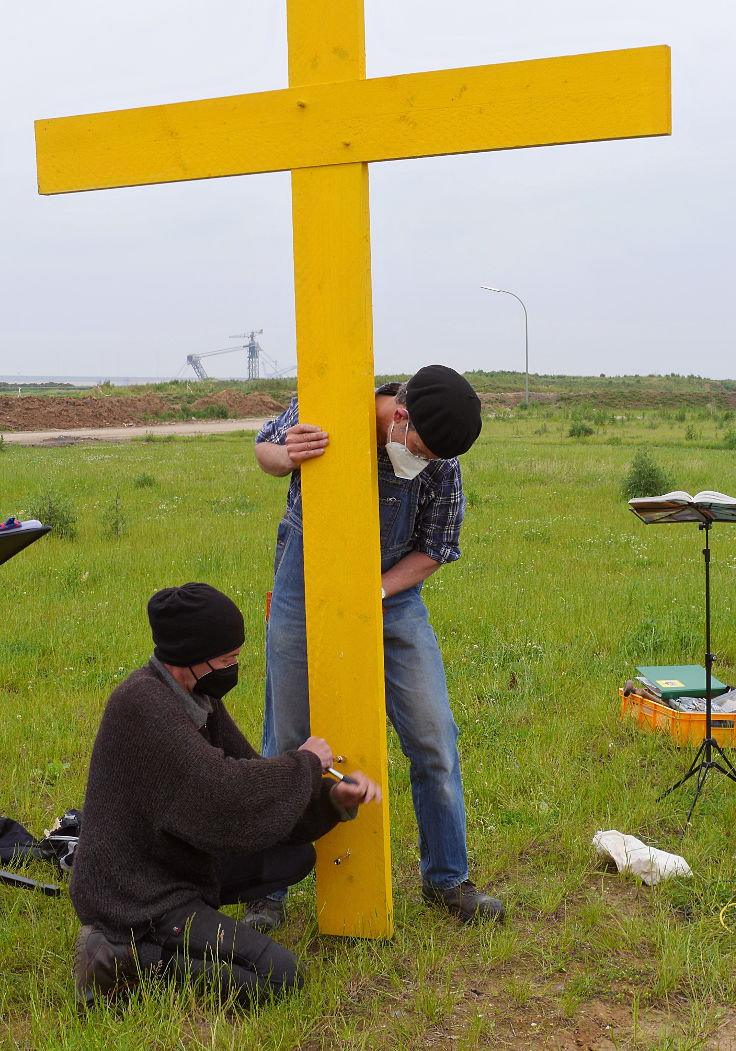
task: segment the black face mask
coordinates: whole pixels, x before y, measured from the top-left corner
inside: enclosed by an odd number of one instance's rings
[[[212,670],[197,679],[194,692],[202,693],[213,698],[220,699],[236,686],[238,681],[238,663],[233,664],[224,668],[213,669],[209,661],[205,661]]]

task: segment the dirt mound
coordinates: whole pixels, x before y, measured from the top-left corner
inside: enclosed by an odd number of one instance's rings
[[[144,422],[148,418],[155,417],[171,411],[171,406],[158,395],[149,393],[140,396],[122,397],[95,395],[83,397],[30,396],[14,397],[0,397],[0,430],[12,431],[91,427],[119,426]]]
[[[208,407],[224,406],[231,417],[244,417],[269,416],[279,414],[284,408],[283,404],[279,402],[269,395],[264,393],[243,393],[227,388],[214,395],[201,398],[191,403],[191,408],[200,411]]]
[[[210,397],[203,398],[182,407],[179,400],[168,399],[152,392],[121,397],[96,393],[81,397],[43,396],[0,397],[0,432],[30,431],[131,426],[178,418],[189,409],[202,410],[209,406],[225,406],[230,417],[253,417],[272,416],[281,412],[284,406],[269,395],[257,393],[244,394],[228,388]]]

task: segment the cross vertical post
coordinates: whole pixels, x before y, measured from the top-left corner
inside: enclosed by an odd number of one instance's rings
[[[383,784],[384,805],[363,807],[357,827],[341,825],[317,844],[317,902],[320,931],[331,934],[380,937],[392,935],[392,918],[379,535],[372,329],[368,163],[354,162],[292,171],[295,292],[300,420],[322,426],[331,436],[326,454],[302,468],[305,591],[311,732],[327,738],[334,749],[345,755],[350,768],[359,768]],[[365,78],[363,0],[288,0],[289,86],[352,81]],[[297,99],[299,115],[310,126],[309,102]],[[345,140],[344,150],[348,157],[351,143]]]

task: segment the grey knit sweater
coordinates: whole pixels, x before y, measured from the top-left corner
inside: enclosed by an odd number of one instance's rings
[[[133,672],[109,697],[92,753],[79,846],[76,851],[70,889],[71,900],[82,922],[99,926],[110,935],[145,936],[153,919],[197,897],[216,908],[220,901],[213,856],[225,852],[247,854],[284,841],[309,842],[326,833],[340,819],[329,798],[330,785],[322,779],[320,759],[309,751],[290,751],[272,760],[259,756],[236,727],[222,702],[217,699],[202,731],[195,726],[165,672],[152,663]]]

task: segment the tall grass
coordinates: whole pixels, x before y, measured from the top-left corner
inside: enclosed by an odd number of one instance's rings
[[[397,934],[391,943],[346,942],[317,935],[310,880],[293,894],[284,940],[311,964],[307,987],[295,1000],[242,1014],[164,987],[146,987],[118,1010],[100,1008],[83,1020],[74,1013],[69,961],[77,924],[67,896],[51,899],[0,887],[0,1047],[4,1049],[288,1048],[553,1047],[558,1035],[594,1025],[620,1048],[699,1047],[733,1001],[733,936],[718,922],[719,909],[736,895],[733,838],[736,786],[712,774],[683,839],[691,787],[661,801],[656,797],[686,769],[691,755],[619,721],[618,687],[638,663],[703,663],[703,544],[694,526],[645,527],[625,508],[620,484],[645,436],[680,489],[736,491],[733,454],[707,438],[685,442],[683,421],[602,423],[583,443],[566,437],[570,422],[536,413],[488,421],[482,439],[462,461],[469,501],[461,560],[432,577],[424,590],[442,649],[461,739],[473,877],[509,903],[505,929],[461,928],[420,904],[414,822],[406,766],[392,731],[389,738]],[[109,690],[150,655],[144,603],[157,587],[203,579],[231,593],[246,615],[246,654],[231,708],[248,737],[258,742],[262,708],[264,593],[271,584],[272,545],[287,486],[261,474],[253,463],[252,436],[58,449],[7,448],[2,460],[2,519],[29,510],[34,494],[52,486],[77,508],[77,538],[63,543],[50,535],[0,569],[4,614],[0,640],[0,809],[38,833],[70,806],[81,806],[91,746]],[[687,857],[695,876],[650,890],[600,868],[588,845],[597,828],[618,828]],[[719,679],[736,680],[736,530],[717,525],[712,534],[713,638]],[[47,881],[55,876],[40,862],[28,873]],[[126,529],[109,529],[113,512]]]

